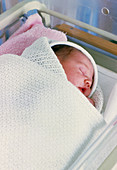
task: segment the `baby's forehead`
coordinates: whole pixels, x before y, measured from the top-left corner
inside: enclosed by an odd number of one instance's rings
[[[73,48],[75,49],[71,52],[70,58],[71,56],[71,60],[73,60],[77,63],[81,63],[85,65],[86,65],[87,68],[90,69],[94,70],[93,64],[92,63],[88,57],[81,51],[77,49]]]
[[[81,60],[85,60],[92,64],[90,59],[81,51],[75,48],[71,51],[71,55],[72,59],[74,57],[77,59],[83,61]]]

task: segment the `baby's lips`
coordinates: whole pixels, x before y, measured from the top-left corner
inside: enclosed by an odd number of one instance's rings
[[[86,89],[79,87],[77,88],[87,97],[88,97],[91,91],[90,87],[89,89]]]
[[[81,92],[82,94],[83,92],[82,88],[78,87],[78,88]]]

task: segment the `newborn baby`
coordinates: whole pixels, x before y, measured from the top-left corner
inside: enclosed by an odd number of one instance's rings
[[[62,44],[59,42],[52,44],[52,48],[55,53],[57,56],[66,74],[68,80],[80,90],[88,99],[93,105],[95,105],[93,100],[90,98],[89,98],[93,93],[95,90],[97,83],[97,74],[96,65],[92,57],[86,51],[79,46],[73,43],[69,42],[62,42]],[[75,45],[76,47],[73,46]],[[85,51],[85,53],[83,52]],[[95,78],[95,82],[94,80]],[[79,49],[80,48],[82,49]]]

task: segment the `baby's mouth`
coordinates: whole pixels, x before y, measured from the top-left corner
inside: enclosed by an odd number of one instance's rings
[[[91,91],[91,89],[89,89],[78,87],[78,88],[81,92],[82,93],[87,97],[88,97]]]
[[[84,90],[80,87],[77,88],[84,94],[83,91]]]

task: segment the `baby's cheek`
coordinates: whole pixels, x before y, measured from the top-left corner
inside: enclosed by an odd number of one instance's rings
[[[73,85],[77,87],[79,85],[80,81],[78,83],[78,79],[71,73],[67,73],[66,75],[67,75],[68,82],[69,80]]]

